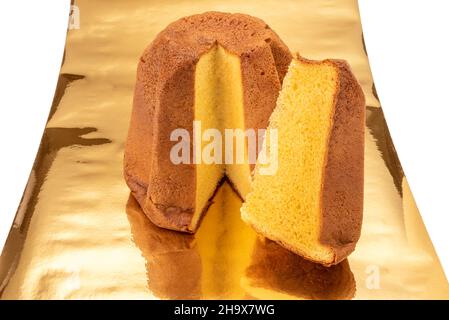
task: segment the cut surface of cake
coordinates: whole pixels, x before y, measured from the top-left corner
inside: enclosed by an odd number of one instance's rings
[[[220,181],[226,176],[243,199],[249,190],[251,174],[254,164],[249,164],[246,146],[240,154],[234,151],[234,163],[202,161],[202,157],[212,137],[208,136],[210,129],[224,137],[224,129],[258,130],[267,128],[269,117],[274,109],[281,85],[292,57],[288,49],[276,34],[262,20],[247,15],[213,12],[209,12],[179,19],[161,32],[143,53],[138,66],[131,121],[125,148],[124,173],[127,184],[147,216],[158,226],[179,231],[194,232],[197,228],[201,217],[208,207]],[[173,133],[183,129],[190,138],[187,148],[191,162],[174,163],[171,157],[172,150],[181,140],[180,136],[173,137]],[[200,123],[200,128],[195,129],[195,123]],[[195,145],[192,141],[202,141]],[[213,157],[218,156],[211,151]]]
[[[272,130],[277,130],[278,171],[273,175],[261,175],[260,170],[264,167],[259,162],[256,166],[254,180],[241,210],[243,219],[261,234],[309,260],[326,265],[332,265],[341,261],[354,250],[356,243],[360,236],[363,211],[364,142],[365,102],[362,90],[346,62],[339,60],[309,61],[298,56],[292,62],[286,75],[276,108],[270,118],[267,134]],[[271,147],[269,139],[265,139],[261,153],[268,153]]]

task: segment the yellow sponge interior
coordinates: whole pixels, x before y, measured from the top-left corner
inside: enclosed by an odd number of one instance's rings
[[[225,165],[225,129],[238,129],[245,130],[243,107],[243,93],[240,62],[240,58],[228,52],[218,44],[202,56],[196,65],[195,76],[195,114],[194,119],[201,122],[201,131],[197,133],[196,141],[201,141],[201,148],[197,148],[196,181],[196,200],[194,216],[189,229],[195,230],[202,213],[209,200],[214,193],[220,180],[226,174],[241,195],[245,196],[250,188],[250,169],[247,159],[247,145],[243,145],[243,153],[237,154],[237,148],[233,148],[233,164]],[[222,144],[221,153],[221,164],[214,163],[199,162],[198,157],[204,158],[203,155],[216,156],[214,150],[206,147],[214,141],[212,136],[209,141],[204,141],[204,132],[209,129],[215,129],[220,132]],[[234,147],[240,139],[234,138]],[[236,163],[238,158],[244,160]]]
[[[242,218],[260,232],[271,239],[280,242],[293,251],[316,261],[332,262],[334,252],[319,242],[321,219],[321,198],[323,182],[323,174],[334,109],[334,95],[337,89],[337,70],[331,62],[318,63],[294,59],[291,64],[283,84],[276,108],[271,117],[267,135],[272,130],[278,130],[278,171],[273,175],[260,175],[261,163],[257,164],[252,190],[246,197],[246,201],[242,207]],[[262,152],[267,152],[271,148],[270,139],[265,139]]]

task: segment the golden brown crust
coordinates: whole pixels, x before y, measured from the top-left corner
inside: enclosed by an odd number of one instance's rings
[[[189,227],[195,208],[196,170],[193,164],[172,165],[169,155],[170,150],[176,142],[170,141],[170,133],[175,129],[186,129],[192,138],[194,114],[194,86],[195,66],[201,56],[218,43],[228,51],[240,57],[241,61],[245,124],[246,128],[258,129],[267,127],[269,117],[275,106],[281,83],[291,60],[291,55],[288,49],[276,34],[261,20],[247,15],[212,12],[183,18],[171,24],[161,32],[145,51],[138,66],[133,109],[127,143],[125,149],[124,172],[126,182],[146,214],[155,224],[168,229],[190,232]]]
[[[338,69],[338,90],[336,94],[332,124],[328,145],[328,152],[324,171],[321,201],[322,219],[320,241],[331,248],[334,253],[334,260],[332,264],[338,263],[344,259],[353,251],[360,236],[363,216],[364,178],[364,139],[365,117],[365,99],[361,87],[345,61],[341,60],[328,60]]]

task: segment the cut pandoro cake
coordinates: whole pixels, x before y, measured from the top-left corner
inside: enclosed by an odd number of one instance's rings
[[[277,146],[270,145],[270,139],[265,139],[261,154],[270,154],[271,148],[277,147],[278,167],[274,174],[262,174],[263,164],[257,163],[251,189],[241,210],[243,220],[248,223],[259,233],[309,260],[325,265],[331,265],[339,263],[353,251],[360,236],[363,210],[364,150],[365,99],[362,90],[346,61],[337,60],[311,61],[298,57],[292,60],[274,111],[270,118],[267,134],[276,129],[278,137]]]
[[[125,149],[124,174],[127,183],[146,215],[157,225],[164,228],[187,232],[195,232],[202,216],[209,206],[212,198],[222,179],[226,176],[243,199],[249,191],[251,176],[254,164],[249,162],[247,150],[232,155],[234,162],[218,161],[210,163],[200,158],[212,138],[206,134],[211,129],[225,137],[225,129],[256,130],[267,128],[269,118],[275,107],[281,84],[292,58],[290,51],[273,30],[262,20],[247,15],[216,12],[208,12],[179,19],[172,23],[157,36],[144,52],[138,65],[131,122]],[[188,133],[190,140],[187,146],[190,162],[174,163],[171,157],[173,149],[179,142],[179,137],[172,138],[173,134],[180,130]],[[194,123],[200,123],[202,127],[195,131]],[[192,141],[202,141],[194,145]],[[192,161],[194,152],[197,157]]]

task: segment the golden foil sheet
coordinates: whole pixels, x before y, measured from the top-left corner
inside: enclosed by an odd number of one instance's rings
[[[0,292],[3,299],[150,298],[175,299],[215,298],[222,299],[370,299],[449,298],[449,286],[420,216],[397,157],[375,92],[367,56],[365,52],[357,4],[355,0],[276,0],[148,1],[103,1],[76,1],[80,15],[80,28],[68,31],[64,62],[49,119],[37,158],[0,262]],[[188,235],[157,228],[147,219],[131,196],[122,176],[123,149],[129,122],[137,62],[145,47],[167,24],[181,17],[210,10],[247,13],[263,19],[275,30],[291,49],[310,59],[341,58],[349,62],[362,85],[367,99],[364,221],[362,235],[355,252],[339,265],[327,268],[308,262],[272,242],[260,238],[239,219],[240,199],[225,182],[219,190],[196,235]]]

